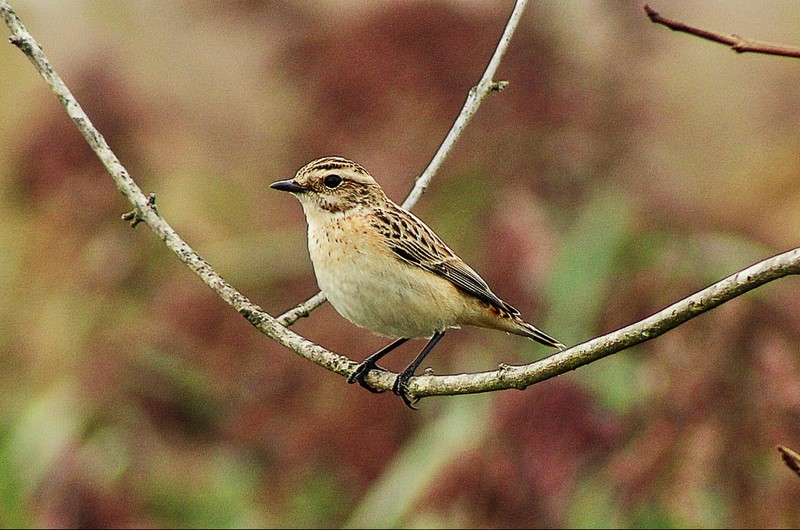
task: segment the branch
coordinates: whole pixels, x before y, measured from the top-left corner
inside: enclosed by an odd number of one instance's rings
[[[497,370],[472,374],[465,374],[450,376],[419,376],[411,380],[408,391],[416,398],[435,395],[447,395],[482,392],[510,388],[523,389],[533,384],[573,370],[617,352],[657,337],[695,317],[764,284],[785,276],[800,273],[800,247],[759,262],[673,304],[643,320],[529,364],[519,366],[501,365]]]
[[[442,376],[425,375],[412,378],[409,384],[410,393],[416,398],[430,396],[474,393],[505,389],[522,389],[534,383],[565,373],[619,351],[654,338],[698,315],[764,284],[787,275],[800,273],[800,247],[759,262],[639,322],[532,363],[520,366],[501,365],[498,370],[473,374]],[[130,220],[143,222],[196,274],[227,303],[233,307],[261,332],[310,361],[343,376],[349,376],[358,364],[342,356],[326,350],[284,327],[283,322],[297,317],[316,303],[314,297],[298,307],[290,317],[276,319],[251,302],[219,276],[157,213],[154,196],[145,196],[116,157],[46,58],[39,46],[21,23],[7,2],[0,0],[0,15],[12,32],[11,42],[28,57],[55,94],[111,176],[118,189],[134,207],[134,213],[125,216]],[[371,371],[366,379],[375,388],[390,389],[396,376],[388,372]],[[497,52],[490,65],[496,64]],[[489,93],[494,85],[489,83]]]
[[[669,19],[661,15],[646,3],[643,7],[647,15],[653,23],[662,25],[674,31],[683,32],[726,45],[738,53],[748,52],[781,56],[800,58],[800,48],[764,42],[746,38],[733,34],[728,35],[691,26],[682,22]]]
[[[486,69],[477,85],[470,90],[464,105],[448,133],[427,167],[418,178],[402,205],[405,208],[410,210],[417,202],[453,148],[463,131],[486,97],[493,92],[498,92],[507,87],[508,81],[494,82],[494,76],[527,4],[527,0],[517,0],[514,8],[496,49]],[[324,303],[326,299],[323,293],[319,292],[311,298],[277,318],[282,324],[289,326],[299,318],[307,316],[315,309]]]
[[[226,302],[244,316],[258,329],[282,345],[294,351],[309,360],[341,375],[348,375],[357,364],[344,357],[325,350],[282,326],[276,319],[262,310],[237,291],[213,270],[211,266],[192,249],[159,214],[155,206],[154,196],[145,196],[118,159],[47,59],[41,48],[22,24],[8,2],[2,1],[0,5],[0,15],[13,34],[9,41],[20,49],[29,59],[57,97],[70,117],[111,176],[117,188],[134,207],[134,211],[122,217],[135,223],[144,222],[186,266],[196,274]]]
[[[482,102],[490,93],[502,90],[508,85],[507,81],[494,82],[493,78],[526,6],[528,0],[517,0],[514,8],[498,45],[485,71],[478,84],[471,89],[464,105],[454,124],[426,169],[418,179],[402,206],[407,209],[412,208],[419,199],[440,167]]]
[[[290,326],[299,319],[309,316],[311,312],[321,306],[326,300],[326,296],[320,291],[308,299],[282,314],[276,319],[280,324],[286,327]]]

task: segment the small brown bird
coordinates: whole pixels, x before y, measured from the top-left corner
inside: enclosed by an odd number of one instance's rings
[[[468,325],[500,330],[527,337],[547,346],[563,349],[563,344],[521,319],[520,313],[493,293],[485,281],[461,259],[421,220],[389,199],[371,175],[360,165],[340,157],[326,157],[311,162],[299,170],[293,179],[274,182],[271,188],[292,193],[301,202],[308,225],[308,247],[319,287],[336,310],[349,321],[373,332],[396,340],[364,360],[348,378],[348,383],[357,382],[369,390],[378,392],[363,380],[369,370],[379,368],[376,361],[411,338],[430,338],[429,342],[419,354],[396,378],[393,389],[411,409],[415,401],[409,395],[407,383],[421,363],[448,329]]]

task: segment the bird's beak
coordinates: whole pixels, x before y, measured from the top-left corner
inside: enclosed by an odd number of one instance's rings
[[[300,193],[308,190],[307,188],[298,184],[294,179],[284,180],[273,182],[269,187],[280,191],[284,191],[292,193]]]

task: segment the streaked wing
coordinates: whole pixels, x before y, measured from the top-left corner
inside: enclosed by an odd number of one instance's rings
[[[420,220],[407,212],[398,209],[375,211],[376,227],[384,236],[387,245],[402,261],[428,270],[448,280],[460,289],[492,305],[507,311],[514,316],[519,316],[519,312],[496,296],[490,289],[487,283],[470,267],[459,258],[435,233]]]

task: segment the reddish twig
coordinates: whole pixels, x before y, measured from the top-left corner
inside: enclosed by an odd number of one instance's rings
[[[662,25],[674,31],[683,32],[708,40],[726,45],[736,52],[741,53],[749,52],[788,57],[800,58],[800,48],[796,47],[764,42],[742,37],[734,34],[724,34],[692,26],[682,22],[668,19],[657,12],[646,3],[643,7],[647,15],[653,23]]]
[[[783,460],[786,465],[793,471],[800,476],[800,454],[784,446],[778,446],[777,448],[780,453]]]

